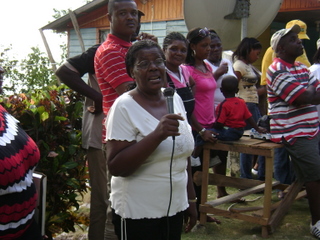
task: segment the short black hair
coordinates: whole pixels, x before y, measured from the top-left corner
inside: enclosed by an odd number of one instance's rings
[[[115,3],[120,2],[127,2],[125,1],[132,2],[136,2],[133,0],[110,0],[108,3],[108,11],[109,15],[112,15],[114,9]]]
[[[182,41],[186,43],[186,46],[188,46],[188,41],[184,35],[179,32],[173,32],[169,33],[164,39],[163,42],[163,48],[164,50],[167,49],[170,44],[172,44],[173,41],[177,40]]]
[[[221,88],[223,92],[230,93],[237,93],[238,91],[238,80],[235,76],[229,75],[228,75],[224,77],[221,83]]]
[[[145,49],[158,48],[162,58],[165,59],[164,53],[163,52],[160,46],[155,42],[151,40],[147,39],[146,40],[136,41],[129,49],[126,55],[125,61],[126,67],[127,72],[130,77],[132,77],[131,74],[131,68],[132,70],[136,60],[136,59],[140,50]]]
[[[219,36],[215,30],[211,29],[208,30],[211,38],[211,40],[213,40],[217,38],[221,41],[220,37]]]

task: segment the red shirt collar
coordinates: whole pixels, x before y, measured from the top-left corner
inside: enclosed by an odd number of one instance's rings
[[[294,63],[294,64],[289,63],[279,58],[276,58],[278,62],[280,62],[287,67],[290,68],[294,66],[299,66],[299,64],[296,60]]]
[[[110,33],[107,35],[107,39],[110,41],[116,42],[118,44],[125,48],[129,48],[132,44],[131,42],[128,42],[121,39]]]

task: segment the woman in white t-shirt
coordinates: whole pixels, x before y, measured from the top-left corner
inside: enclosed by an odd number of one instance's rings
[[[249,110],[250,111],[255,122],[257,122],[261,115],[259,108],[259,98],[257,88],[257,84],[260,80],[261,73],[251,64],[258,60],[262,47],[261,43],[257,39],[245,37],[238,46],[234,52],[232,57],[234,62],[233,68],[237,77],[239,81],[239,89],[238,96],[243,99],[246,103]],[[245,154],[240,154],[240,177],[245,178],[251,179],[252,175],[251,171],[253,166],[253,155]],[[265,176],[265,164],[264,157],[259,156],[258,161],[258,180],[264,180]],[[252,126],[247,125],[245,129],[251,129]]]
[[[221,84],[223,77],[229,75],[237,77],[236,76],[234,72],[232,63],[229,59],[225,58],[222,58],[223,48],[221,40],[217,33],[213,30],[209,29],[211,40],[210,49],[211,47],[210,53],[208,57],[205,61],[206,62],[211,66],[216,83],[217,84],[214,96],[214,101],[215,109],[225,98],[220,89],[221,88]]]
[[[214,95],[214,108],[216,109],[219,104],[225,100],[225,98],[220,89],[221,87],[222,80],[225,76],[230,75],[236,77],[235,72],[234,74],[233,67],[231,61],[222,57],[222,53],[223,51],[221,39],[215,31],[211,29],[209,29],[211,41],[210,47],[211,49],[208,58],[204,61],[211,66],[214,77],[216,80],[216,89]],[[218,158],[218,161],[212,161],[213,169],[214,173],[219,174],[225,175],[227,168],[227,161],[228,151],[214,151],[212,157],[214,156],[214,159]],[[217,199],[228,195],[225,186],[217,186]],[[232,202],[244,202],[245,200],[241,198]]]
[[[130,47],[126,56],[126,66],[129,76],[136,80],[137,87],[117,98],[108,115],[106,124],[107,134],[107,160],[108,168],[112,176],[111,183],[111,206],[113,210],[113,223],[115,227],[115,232],[119,239],[132,239],[147,240],[151,239],[162,240],[171,239],[180,240],[184,214],[188,214],[189,220],[185,230],[187,233],[196,223],[197,218],[196,205],[196,198],[191,177],[191,172],[187,170],[188,163],[187,159],[190,155],[194,144],[190,125],[188,124],[184,106],[178,94],[173,93],[173,102],[174,114],[168,114],[166,99],[162,91],[162,87],[165,83],[166,74],[164,56],[163,52],[158,44],[149,40],[143,40],[135,43]]]

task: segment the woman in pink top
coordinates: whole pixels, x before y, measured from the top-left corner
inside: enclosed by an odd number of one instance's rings
[[[186,67],[191,75],[195,82],[194,95],[195,99],[195,103],[194,116],[200,125],[192,123],[193,131],[200,133],[202,137],[205,141],[209,141],[214,142],[215,140],[212,136],[212,132],[211,132],[205,128],[211,128],[213,123],[215,122],[214,105],[214,92],[216,88],[216,82],[213,76],[211,67],[204,61],[208,56],[210,52],[210,46],[211,40],[207,29],[196,28],[188,32],[187,38],[189,42],[188,51],[186,61]]]
[[[214,94],[216,87],[216,82],[212,73],[211,67],[204,61],[208,56],[210,52],[210,48],[211,40],[209,32],[207,28],[194,28],[188,32],[187,37],[189,42],[185,68],[187,68],[195,83],[193,90],[195,101],[195,106],[191,120],[194,138],[195,136],[200,135],[204,141],[216,142],[216,139],[213,134],[214,133],[206,128],[212,128],[214,121],[215,123],[214,102]],[[201,187],[195,186],[196,193],[198,201],[197,204],[199,204],[201,200]],[[201,171],[203,167],[199,166],[192,166],[192,172]],[[219,223],[219,221],[213,218],[207,217],[207,221],[211,222],[214,221]]]

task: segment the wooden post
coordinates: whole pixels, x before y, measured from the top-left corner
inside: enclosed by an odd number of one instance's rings
[[[78,22],[76,17],[73,11],[69,10],[69,14],[74,28],[78,38],[82,51],[83,52],[85,51],[85,47],[84,44],[80,30]]]
[[[270,218],[271,214],[271,204],[272,188],[271,181],[268,181],[268,179],[272,179],[273,173],[273,166],[274,158],[272,157],[265,157],[265,177],[266,181],[265,182],[264,199],[263,218],[268,219]],[[265,238],[268,236],[268,227],[266,226],[262,226],[262,237]],[[274,155],[274,151],[272,148],[272,155]]]
[[[239,177],[240,175],[240,153],[236,152],[230,152],[229,150],[228,157],[230,164],[230,173],[232,177]]]
[[[203,163],[202,169],[203,173],[202,178],[202,184],[201,189],[202,187],[201,194],[201,203],[199,204],[203,204],[208,201],[207,200],[208,190],[207,185],[208,187],[209,171],[208,173],[209,165],[210,153],[210,149],[204,148],[203,151]],[[200,224],[204,225],[206,223],[206,219],[207,215],[205,212],[201,212],[200,210]]]
[[[49,60],[51,63],[52,69],[54,73],[57,70],[56,63],[53,57],[49,46],[45,36],[42,29],[39,29],[39,31],[41,35],[43,41],[49,58]],[[58,85],[62,84],[61,83],[58,77],[57,79]]]

